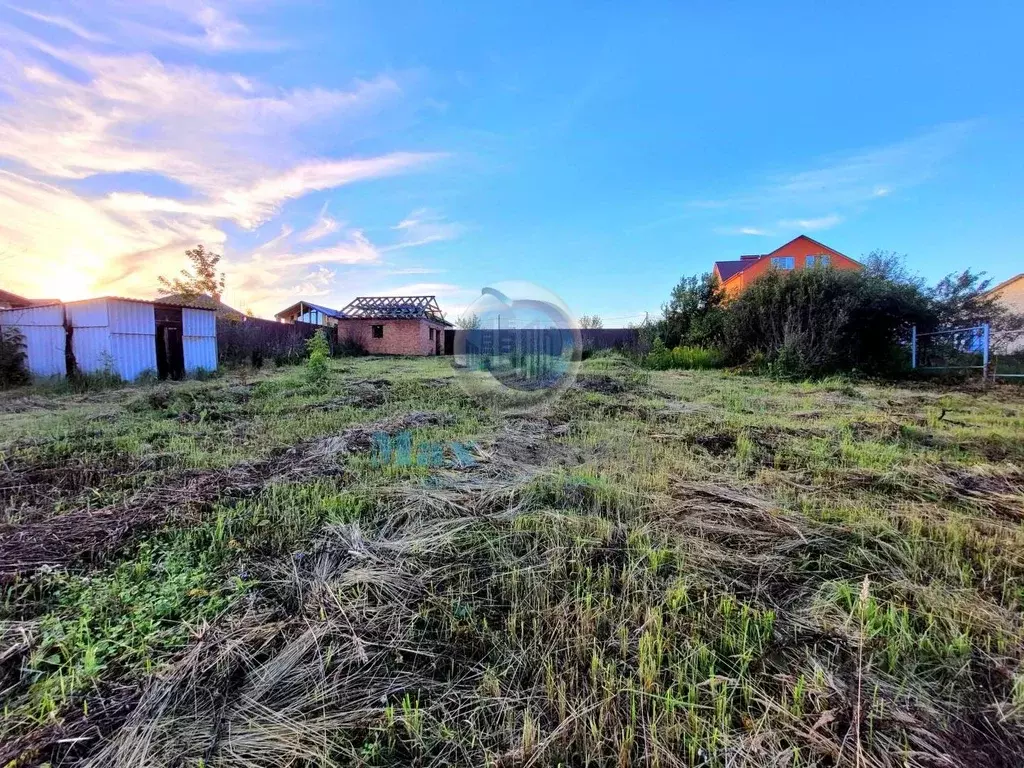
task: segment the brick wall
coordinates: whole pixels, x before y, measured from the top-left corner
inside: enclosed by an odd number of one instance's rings
[[[348,338],[357,342],[370,354],[417,355],[437,355],[439,347],[443,352],[443,325],[422,319],[346,319],[340,321],[338,327],[339,339]],[[383,325],[383,338],[374,338],[371,331],[374,325]],[[431,329],[435,331],[433,340],[429,337]]]
[[[757,279],[762,276],[772,267],[771,257],[793,257],[793,269],[798,271],[807,268],[807,256],[828,255],[830,258],[830,267],[840,270],[861,270],[863,265],[832,249],[803,236],[801,236],[772,252],[761,257],[755,261],[742,272],[738,273],[722,284],[726,298],[735,298]]]

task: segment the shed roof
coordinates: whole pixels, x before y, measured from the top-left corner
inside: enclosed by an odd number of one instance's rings
[[[56,299],[30,299],[8,291],[0,289],[0,302],[9,304],[14,308],[21,308],[35,306],[50,305],[60,302]]]
[[[165,301],[158,299],[154,300],[120,296],[108,295],[70,301],[60,302],[55,300],[54,303],[62,303],[66,305],[83,304],[88,302],[105,301],[111,301],[126,302],[179,307],[184,307],[209,311],[215,311],[213,307],[199,306],[192,306],[173,301]]]

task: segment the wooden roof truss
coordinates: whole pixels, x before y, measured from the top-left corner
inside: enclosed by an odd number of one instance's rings
[[[341,310],[342,315],[349,318],[428,319],[438,322],[445,322],[434,295],[427,296],[381,297],[358,297]]]

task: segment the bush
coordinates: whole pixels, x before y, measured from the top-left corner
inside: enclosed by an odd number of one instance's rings
[[[716,350],[693,346],[678,346],[672,349],[668,349],[659,337],[655,341],[650,353],[643,360],[644,366],[657,370],[680,369],[707,369],[719,367],[724,363],[721,353]]]
[[[729,305],[725,314],[723,348],[727,361],[739,364],[758,358],[766,362],[770,371],[778,375],[798,377],[825,375],[841,371],[890,376],[905,369],[910,359],[905,346],[912,325],[931,327],[937,323],[932,302],[917,283],[897,282],[871,271],[843,271],[826,268],[815,268],[791,272],[772,271],[759,279]]]
[[[2,328],[0,332],[0,388],[5,388],[27,384],[31,379],[27,366],[27,356],[24,337],[18,328]]]
[[[330,345],[327,339],[326,332],[319,329],[313,336],[306,341],[306,345],[309,355],[306,365],[306,374],[307,380],[313,387],[322,388],[326,386],[329,376]]]

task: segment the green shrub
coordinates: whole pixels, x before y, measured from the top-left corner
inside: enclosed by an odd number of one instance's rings
[[[841,371],[885,375],[895,374],[906,368],[909,358],[905,345],[913,324],[925,327],[935,324],[934,310],[928,297],[918,284],[894,281],[871,271],[844,271],[827,268],[815,268],[789,272],[772,270],[755,282],[739,297],[728,305],[725,315],[723,351],[728,362],[740,364],[763,358],[772,374],[789,377],[819,376]]]
[[[309,354],[306,366],[306,374],[308,382],[315,387],[321,388],[326,386],[329,376],[330,345],[326,336],[326,331],[319,330],[306,342],[307,350]]]
[[[655,340],[650,353],[643,360],[645,366],[657,370],[680,369],[707,369],[720,367],[723,363],[722,354],[716,350],[693,346],[678,346],[672,349],[668,349],[660,338]]]
[[[2,328],[0,332],[0,388],[5,388],[27,384],[31,378],[27,366],[27,358],[24,337],[18,328]]]

